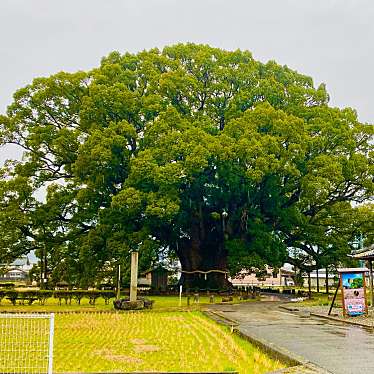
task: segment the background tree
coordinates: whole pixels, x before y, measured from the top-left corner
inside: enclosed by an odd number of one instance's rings
[[[244,268],[281,265],[287,259],[288,247],[301,248],[309,237],[317,245],[326,233],[337,238],[345,217],[353,211],[352,202],[361,203],[373,196],[373,156],[371,143],[374,127],[359,123],[354,110],[330,108],[324,84],[314,88],[312,79],[273,62],[263,64],[254,60],[248,51],[229,52],[207,46],[186,44],[132,54],[112,53],[102,60],[100,67],[89,72],[59,73],[48,78],[40,78],[16,93],[6,115],[0,118],[1,142],[16,144],[24,149],[23,161],[10,163],[3,169],[1,225],[6,226],[10,216],[15,224],[8,227],[6,252],[9,257],[17,247],[25,252],[52,237],[57,240],[55,258],[71,257],[84,276],[92,280],[107,261],[126,261],[129,250],[136,248],[152,263],[158,256],[177,255],[185,272],[181,280],[186,286],[221,287],[226,283],[222,273],[210,273],[206,279],[192,272],[196,270],[229,270],[232,275]],[[49,231],[40,230],[38,208],[48,212]],[[36,202],[33,196],[38,189],[47,187],[46,203]],[[26,194],[12,193],[17,187],[20,179],[27,190]],[[34,227],[37,237],[28,236],[30,222],[36,222]]]

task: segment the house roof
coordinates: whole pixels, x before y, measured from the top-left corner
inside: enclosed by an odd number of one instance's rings
[[[295,271],[293,270],[291,270],[282,268],[280,270],[280,274],[283,276],[285,276],[289,275],[290,276],[295,275]]]
[[[336,270],[340,273],[351,273],[364,272],[368,272],[369,270],[368,268],[364,267],[360,268],[340,268]]]
[[[15,266],[19,267],[23,266],[28,265],[28,257],[26,256],[24,257],[22,257],[17,259],[11,263],[11,266]]]
[[[152,273],[154,271],[158,272],[156,271],[172,272],[172,271],[161,265],[159,265],[152,268],[151,268],[141,273],[141,275],[145,275],[149,273]]]
[[[21,269],[13,269],[15,268],[9,270],[5,273],[7,274],[12,273],[20,273],[27,274],[27,272]]]
[[[352,258],[366,260],[374,260],[374,244],[372,244],[372,245],[362,249],[363,250],[358,251],[351,255]]]
[[[326,274],[325,272],[323,273],[319,273],[318,276],[319,279],[324,279],[326,278]],[[315,272],[311,272],[310,275],[310,277],[314,279],[315,278],[317,278],[317,273]],[[333,273],[328,273],[328,275],[327,275],[329,279],[333,279],[335,276],[335,274]],[[303,278],[308,278],[308,277],[307,273],[306,275],[303,275]]]

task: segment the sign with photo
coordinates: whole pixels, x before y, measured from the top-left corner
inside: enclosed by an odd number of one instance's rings
[[[340,272],[343,302],[344,314],[351,316],[355,316],[365,314],[367,310],[366,302],[365,285],[365,272]]]

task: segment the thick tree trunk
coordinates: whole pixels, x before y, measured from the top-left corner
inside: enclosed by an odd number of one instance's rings
[[[188,249],[186,248],[178,254],[182,268],[182,274],[179,283],[183,285],[185,289],[223,289],[228,288],[230,284],[227,279],[227,255],[221,251],[205,249],[200,250],[192,246]]]
[[[225,228],[224,221],[221,222],[221,226],[214,224],[210,220],[204,220],[203,208],[201,204],[191,219],[191,224],[188,238],[182,238],[178,241],[177,252],[182,268],[182,275],[179,283],[183,285],[185,289],[228,289],[231,285],[227,279],[227,252],[224,247],[224,242]]]
[[[203,241],[198,240],[198,239],[185,240],[179,247],[177,252],[182,268],[182,274],[179,283],[183,285],[185,289],[226,289],[231,286],[227,279],[227,253],[223,246],[223,241],[222,243]]]

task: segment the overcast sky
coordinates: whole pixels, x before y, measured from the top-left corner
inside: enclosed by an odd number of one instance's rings
[[[357,109],[361,121],[374,123],[374,0],[144,0],[0,0],[0,113],[4,112],[12,97],[14,91],[30,82],[34,77],[46,76],[62,70],[69,71],[86,70],[98,65],[101,57],[113,50],[134,52],[156,46],[161,47],[179,42],[189,42],[204,43],[230,50],[238,48],[250,50],[255,58],[263,62],[273,59],[302,73],[313,77],[316,83],[325,82],[331,97],[331,104],[339,107],[350,106]],[[11,148],[1,148],[0,161],[16,154]]]

